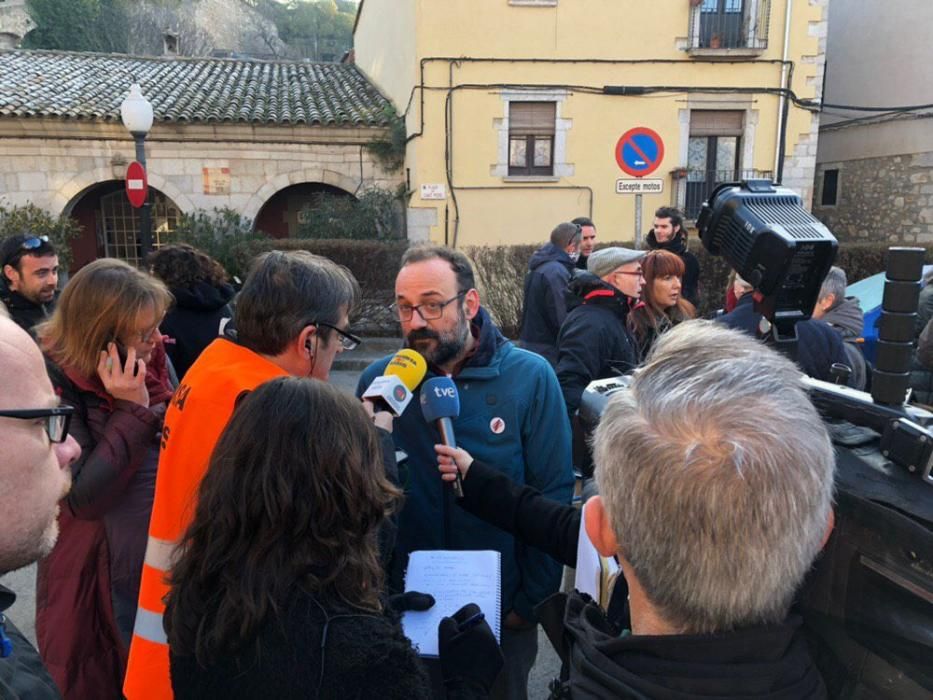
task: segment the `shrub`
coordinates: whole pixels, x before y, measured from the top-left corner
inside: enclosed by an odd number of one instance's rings
[[[230,208],[216,208],[211,212],[199,210],[191,214],[182,214],[175,230],[169,235],[162,235],[162,244],[185,242],[203,251],[220,262],[231,276],[244,277],[246,268],[242,266],[235,252],[238,247],[246,242],[269,240],[262,232],[253,231],[253,222]]]
[[[304,221],[299,226],[298,237],[306,239],[399,240],[404,237],[404,229],[401,204],[397,194],[385,189],[373,188],[364,192],[357,198],[347,196],[322,194],[312,206],[302,211]]]
[[[27,233],[39,236],[47,236],[56,249],[62,270],[67,270],[71,261],[71,249],[69,242],[80,235],[82,228],[74,219],[64,215],[54,217],[48,211],[28,202],[25,206],[0,207],[0,240],[22,233]]]

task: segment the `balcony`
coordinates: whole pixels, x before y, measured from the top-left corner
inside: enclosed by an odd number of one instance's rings
[[[725,57],[732,58],[744,56],[753,57],[760,55],[767,47],[770,11],[770,0],[700,0],[695,4],[691,2],[687,48],[688,54],[700,57]]]
[[[772,171],[754,170],[725,170],[711,171],[684,169],[675,172],[674,186],[676,193],[676,205],[684,214],[685,219],[690,220],[696,219],[704,202],[708,199],[711,192],[720,184],[750,179],[773,179]],[[676,179],[677,174],[685,176]]]

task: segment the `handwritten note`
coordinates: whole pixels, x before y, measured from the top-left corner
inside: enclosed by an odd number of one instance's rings
[[[404,613],[402,623],[404,632],[422,656],[438,656],[438,627],[442,618],[451,616],[466,604],[473,603],[479,606],[496,637],[500,642],[501,592],[501,554],[497,551],[470,551],[425,550],[412,552],[409,559],[405,590],[429,593],[435,598],[435,605],[427,611],[409,611]]]

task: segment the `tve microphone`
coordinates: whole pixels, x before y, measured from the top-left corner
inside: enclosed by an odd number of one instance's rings
[[[372,401],[381,410],[389,410],[397,417],[401,415],[411,400],[413,391],[423,379],[427,370],[426,360],[416,351],[409,349],[402,349],[391,359],[382,376],[376,378],[365,391],[362,398]]]
[[[426,421],[435,423],[440,433],[442,443],[451,447],[456,447],[456,443],[451,419],[459,416],[460,407],[458,394],[455,383],[448,377],[436,377],[425,382],[421,389],[420,399],[423,415]],[[451,484],[458,499],[463,497],[462,478],[458,468],[456,472],[456,480]]]

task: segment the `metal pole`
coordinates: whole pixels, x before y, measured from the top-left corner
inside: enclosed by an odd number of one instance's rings
[[[636,249],[641,248],[642,240],[642,194],[635,194],[635,233],[634,242]]]
[[[146,200],[140,209],[140,215],[139,238],[138,242],[140,251],[140,262],[141,264],[152,249],[151,220],[151,206],[148,193],[147,194]],[[136,159],[146,171],[145,134],[133,133],[136,149]],[[146,175],[148,182],[148,171]]]

